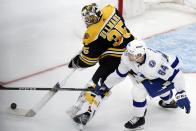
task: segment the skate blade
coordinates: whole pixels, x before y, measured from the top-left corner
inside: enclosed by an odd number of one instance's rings
[[[135,131],[144,129],[144,127],[142,126],[138,127],[133,129],[125,128],[124,131]]]
[[[176,106],[161,106],[162,108],[169,109],[176,109],[178,107]]]
[[[71,112],[73,111],[67,110],[66,113],[71,119],[75,116],[75,113]]]
[[[74,116],[70,116],[68,112],[66,112],[69,117],[70,117],[72,125],[75,126],[73,127],[79,131],[83,131],[85,126],[81,124],[75,122],[73,119]]]
[[[85,126],[81,124],[77,123],[72,120],[72,122],[75,128],[79,131],[83,131]]]
[[[84,126],[82,124],[77,124],[76,126],[78,127],[76,127],[79,131],[83,131],[84,130]]]

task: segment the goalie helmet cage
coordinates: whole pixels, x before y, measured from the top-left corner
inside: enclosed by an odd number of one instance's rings
[[[121,14],[126,18],[130,18],[136,16],[144,14],[145,11],[147,10],[161,8],[168,8],[177,10],[190,13],[196,13],[196,0],[100,0],[100,2],[102,2],[106,4],[110,3],[116,6]]]

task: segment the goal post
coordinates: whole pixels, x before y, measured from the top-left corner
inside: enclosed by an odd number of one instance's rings
[[[123,14],[123,0],[118,0],[118,9],[121,15]]]

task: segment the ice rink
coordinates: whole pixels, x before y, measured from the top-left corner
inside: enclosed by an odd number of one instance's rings
[[[70,71],[64,64],[70,60],[82,47],[82,36],[85,30],[80,14],[81,7],[92,0],[77,1],[61,0],[18,0],[14,1],[0,0],[0,7],[0,83],[7,86],[36,87],[51,87],[59,81],[62,81]],[[12,102],[17,103],[18,107],[26,108],[30,108],[37,103],[46,92],[36,91],[4,91],[0,90],[0,131],[20,131],[22,130],[35,131],[45,130],[50,131],[76,131],[70,119],[65,112],[77,99],[79,92],[73,91],[62,91],[57,93],[40,111],[37,115],[31,118],[27,118],[15,116],[8,114],[6,110]],[[146,122],[144,131],[196,131],[194,124],[196,120],[196,94],[195,96],[196,88],[196,72],[190,72],[196,70],[195,66],[192,66],[192,70],[185,73],[186,89],[191,102],[191,113],[187,115],[184,110],[180,109],[172,110],[167,110],[159,107],[157,103],[159,98],[152,99],[148,97],[148,111],[146,117]],[[142,16],[138,16],[131,19],[126,19],[126,24],[135,36],[146,39],[179,29],[196,23],[196,13],[184,12],[166,8],[148,10]],[[124,123],[131,118],[131,93],[132,83],[127,79],[119,84],[112,90],[112,94],[102,105],[94,118],[89,123],[84,131],[122,131]],[[72,77],[68,81],[65,86],[71,88],[82,88],[89,81],[97,67],[97,66],[80,71],[76,71]],[[187,59],[195,59],[194,53],[188,53]],[[193,49],[196,48],[196,43],[191,43]],[[166,48],[171,48],[168,43]],[[195,65],[196,63],[191,64]]]

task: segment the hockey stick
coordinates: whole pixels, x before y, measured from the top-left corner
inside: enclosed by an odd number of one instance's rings
[[[0,90],[18,90],[33,91],[90,91],[90,89],[88,88],[56,88],[42,87],[5,87],[1,85],[0,86]],[[56,86],[58,86],[56,87],[60,86],[58,82]]]
[[[13,110],[9,108],[9,113],[14,115],[28,117],[32,117],[36,115],[38,111],[40,111],[45,104],[55,95],[58,90],[59,89],[63,86],[64,86],[67,81],[73,74],[76,70],[77,69],[73,69],[66,77],[61,83],[62,84],[57,83],[53,88],[52,90],[51,90],[43,96],[41,100],[37,103],[36,104],[33,108],[29,109],[27,109],[17,108]]]

